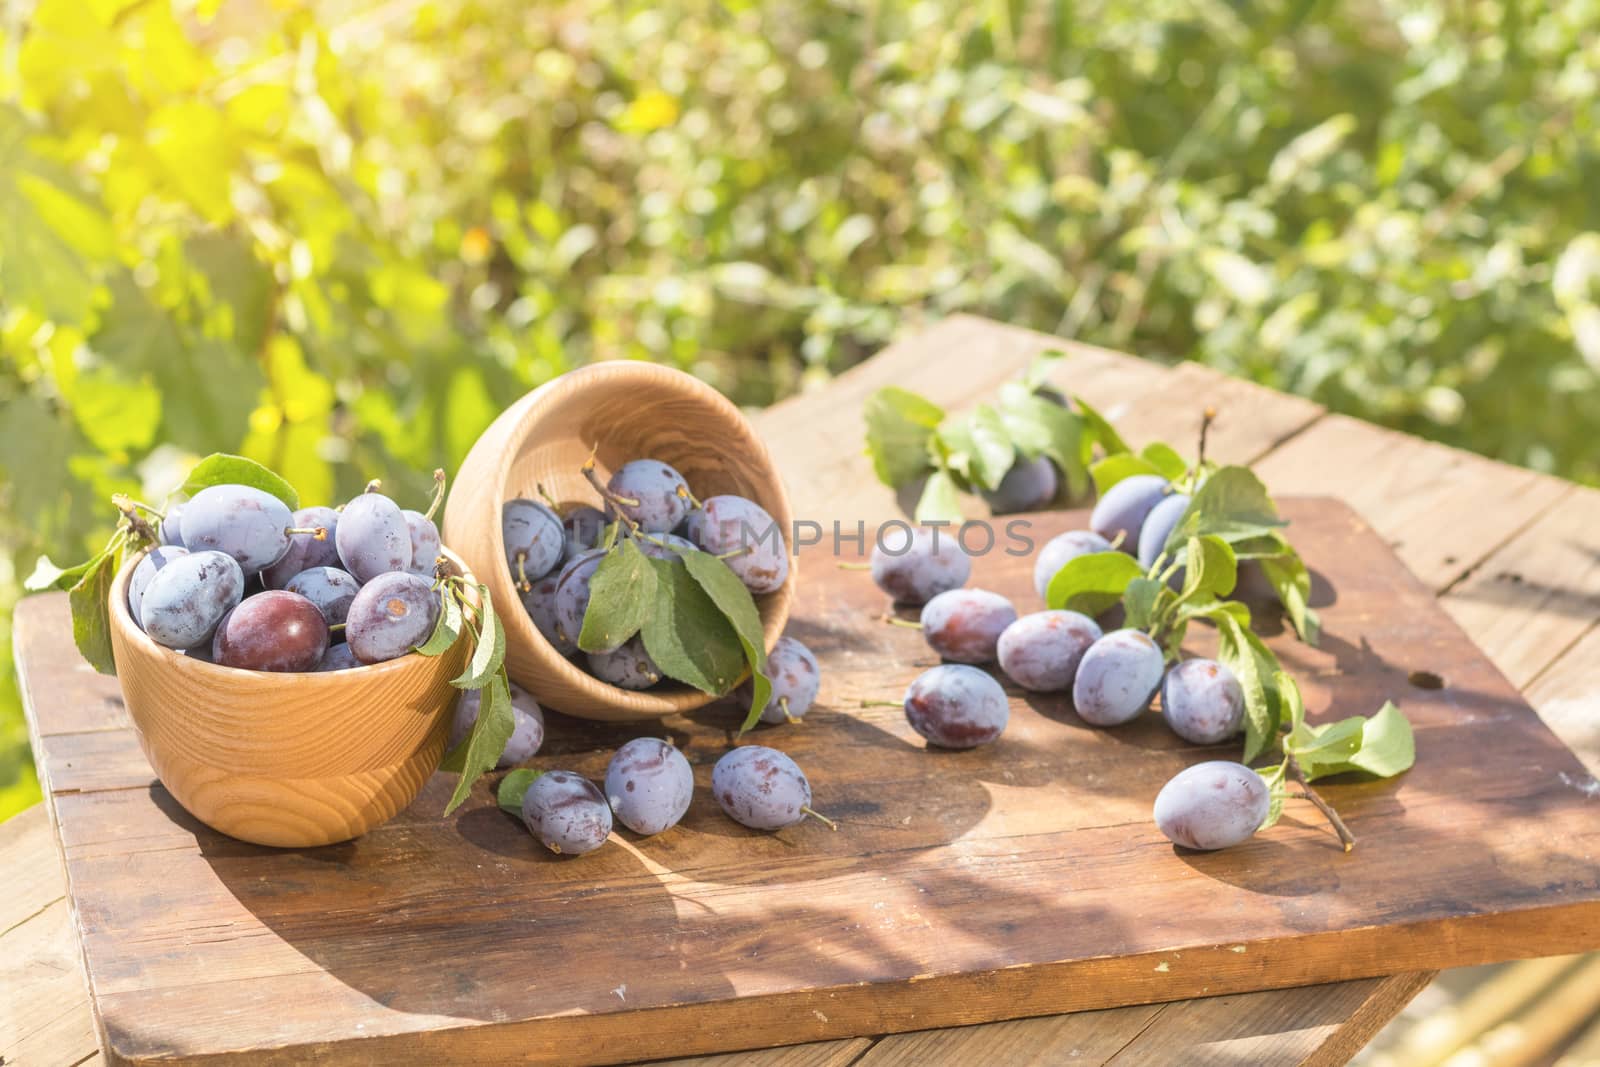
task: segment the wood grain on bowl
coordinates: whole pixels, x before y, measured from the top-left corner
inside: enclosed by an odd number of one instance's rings
[[[390,819],[413,800],[441,759],[457,692],[448,682],[465,668],[471,640],[462,640],[438,658],[414,653],[386,663],[329,673],[284,674],[224,668],[165,648],[146,636],[127,611],[126,588],[135,560],[129,560],[113,585],[110,598],[112,645],[124,699],[146,757],[170,793],[195,817],[225,834],[254,843],[284,847],[308,847],[352,839]]]
[[[795,526],[787,494],[772,456],[741,411],[713,388],[683,372],[647,363],[613,360],[573,370],[530,393],[506,410],[473,445],[456,478],[444,514],[443,539],[489,588],[506,627],[508,674],[545,704],[577,717],[615,721],[657,718],[703,706],[714,697],[673,683],[647,691],[627,691],[597,680],[549,645],[520,607],[520,596],[506,559],[500,519],[503,502],[518,497],[539,498],[539,487],[558,503],[600,504],[581,469],[592,453],[603,477],[631,459],[654,458],[675,466],[699,499],[731,493],[754,500],[772,516],[788,542]],[[783,633],[797,584],[798,561],[791,555],[790,576],[781,588],[756,600],[769,650]]]

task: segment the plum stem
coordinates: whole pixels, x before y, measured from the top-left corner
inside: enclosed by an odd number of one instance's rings
[[[623,497],[610,490],[599,478],[595,466],[595,456],[593,451],[581,467],[581,472],[604,501],[612,506],[611,510],[615,511],[620,521],[626,524],[631,534],[636,536],[640,531],[640,524],[623,511],[623,507],[637,507],[640,502],[634,499]]]
[[[677,495],[686,500],[690,504],[692,509],[698,510],[703,508],[703,504],[692,492],[685,483],[677,488]]]
[[[1198,452],[1196,464],[1197,470],[1204,467],[1206,456],[1209,433],[1212,426],[1217,417],[1217,409],[1213,406],[1208,406],[1203,413],[1202,422],[1199,433]]]
[[[537,493],[553,511],[557,508],[557,502],[542,483],[537,483],[535,488]]]
[[[163,517],[160,512],[121,493],[112,495],[112,502],[123,515],[130,529],[141,537],[158,546],[162,541],[157,530],[138,514],[138,510],[142,509],[152,514]]]
[[[527,552],[518,552],[516,559],[517,563],[518,589],[523,592],[527,592],[531,590],[531,583],[527,576],[525,565],[527,557]]]
[[[369,481],[364,488],[363,493],[377,493],[381,488],[382,484],[382,480],[376,478]]]
[[[286,527],[284,531],[286,535],[309,535],[318,542],[326,541],[327,535],[326,527],[319,526],[306,528],[294,527]]]
[[[919,621],[915,622],[891,616],[885,616],[884,621],[888,624],[910,629],[922,630],[924,625]]]
[[[831,819],[822,815],[808,806],[802,806],[800,809],[804,815],[812,817],[822,822],[835,831],[839,830],[838,823]]]
[[[852,562],[839,561],[837,564],[838,568],[845,570],[870,570],[872,564],[863,562],[851,563]]]
[[[751,554],[754,550],[754,546],[747,545],[718,555],[717,554],[716,558],[723,561]]]
[[[436,468],[433,473],[434,487],[429,506],[423,516],[431,521],[444,500],[447,479],[445,472],[442,468]]]
[[[898,708],[902,708],[904,704],[886,700],[863,700],[859,703],[862,708],[875,707]]]
[[[788,696],[781,696],[778,701],[779,707],[786,721],[791,724],[797,724],[802,722],[802,719],[791,714],[789,708]]]
[[[343,631],[346,627],[348,623],[338,623],[336,624],[331,624],[328,628],[330,632]]]
[[[1305,789],[1304,798],[1308,800],[1326,817],[1337,833],[1344,852],[1349,853],[1355,846],[1355,837],[1339,815],[1310,785],[1297,761],[1290,755],[1287,760],[1290,775]]]

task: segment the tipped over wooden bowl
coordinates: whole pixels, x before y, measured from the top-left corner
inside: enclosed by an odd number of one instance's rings
[[[505,501],[521,496],[537,500],[539,485],[558,503],[601,503],[580,469],[593,451],[602,480],[631,459],[653,458],[676,467],[699,499],[725,494],[744,496],[761,505],[776,522],[791,550],[789,577],[777,591],[756,597],[768,650],[784,632],[794,594],[798,570],[792,552],[793,519],[786,491],[769,452],[739,409],[710,386],[685,373],[649,363],[618,361],[593,364],[567,373],[528,394],[501,414],[476,442],[458,472],[444,513],[444,536],[488,588],[506,629],[509,676],[555,710],[589,719],[623,721],[657,718],[703,706],[716,698],[670,681],[646,691],[621,690],[588,674],[544,639],[521,606],[520,596],[506,559],[500,512]]]
[[[220,666],[168,649],[148,637],[133,619],[127,605],[127,586],[138,556],[125,563],[110,592],[112,648],[124,698],[143,751],[166,789],[194,816],[221,833],[253,843],[282,847],[312,847],[352,839],[387,821],[410,804],[442,758],[458,691],[448,683],[465,669],[471,642],[464,638],[440,657],[426,657],[414,652],[391,661],[337,672],[297,674],[251,671]],[[461,560],[446,550],[446,557],[465,573]]]

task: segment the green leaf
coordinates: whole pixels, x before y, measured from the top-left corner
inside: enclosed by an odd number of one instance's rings
[[[1042,399],[1012,382],[1002,387],[1000,413],[1007,431],[1019,451],[1030,458],[1043,455],[1052,460],[1060,470],[1066,483],[1069,498],[1076,499],[1086,494],[1089,484],[1088,469],[1082,457],[1084,425],[1082,419],[1059,405]]]
[[[104,552],[92,561],[69,591],[69,599],[75,644],[86,660],[101,674],[116,674],[110,634],[109,595],[116,574],[120,553]]]
[[[1366,717],[1357,715],[1322,726],[1309,726],[1304,729],[1310,735],[1299,743],[1290,742],[1289,749],[1308,781],[1349,770],[1348,760],[1359,750]]]
[[[1257,769],[1257,773],[1262,777],[1268,788],[1270,797],[1268,813],[1258,830],[1264,830],[1273,826],[1280,819],[1285,798],[1284,784],[1287,773],[1287,760],[1269,769]]]
[[[1290,728],[1289,741],[1292,742],[1306,731],[1304,702],[1299,686],[1287,672],[1279,671],[1274,674],[1275,683],[1279,691],[1283,710]]]
[[[1084,439],[1087,445],[1098,443],[1107,457],[1132,451],[1106,418],[1080,396],[1073,396],[1072,400],[1088,429]]]
[[[294,511],[300,507],[298,495],[289,483],[271,470],[254,461],[241,456],[219,453],[214,453],[201,460],[191,471],[180,492],[188,497],[210,486],[224,484],[240,484],[254,487],[278,498]]]
[[[1139,456],[1125,452],[1109,456],[1092,464],[1089,469],[1094,482],[1097,494],[1102,496],[1111,488],[1124,479],[1137,475],[1161,475],[1160,470],[1151,462]]]
[[[531,784],[546,772],[524,768],[518,768],[509,772],[499,783],[496,796],[498,806],[503,810],[514,815],[521,816],[523,798]]]
[[[34,570],[24,582],[23,588],[28,592],[38,592],[50,589],[69,589],[77,583],[85,573],[98,564],[106,553],[102,552],[79,564],[65,569],[54,564],[46,554],[37,560]]]
[[[1283,551],[1276,555],[1260,558],[1260,565],[1265,576],[1274,589],[1300,639],[1306,644],[1316,646],[1320,636],[1320,618],[1310,606],[1311,580],[1309,572],[1297,552],[1279,537]]]
[[[1284,525],[1264,486],[1252,471],[1243,467],[1231,466],[1219,469],[1203,482],[1169,538],[1185,539],[1198,536],[1215,535],[1229,541],[1255,538],[1267,534]]]
[[[738,682],[747,661],[741,640],[722,611],[688,571],[687,565],[674,561],[650,559],[657,578],[654,608],[641,631],[646,650],[664,674],[712,695],[724,695]]]
[[[631,539],[626,539],[603,558],[591,579],[589,603],[577,643],[580,649],[590,652],[606,652],[616,649],[640,631],[654,605],[656,576],[650,561]]]
[[[684,553],[683,560],[689,573],[716,605],[730,624],[739,640],[749,667],[752,686],[752,703],[740,731],[742,733],[754,727],[771,698],[771,681],[766,672],[765,636],[759,611],[748,589],[722,560],[703,552]]]
[[[944,449],[948,466],[978,487],[994,490],[1010,469],[1016,457],[1016,450],[999,412],[989,405],[981,405],[965,417],[945,420],[938,429],[938,438]]]
[[[1185,601],[1208,599],[1226,596],[1234,590],[1237,580],[1237,565],[1232,549],[1222,538],[1212,535],[1191,537],[1185,547],[1185,561],[1184,582],[1181,599]]]
[[[479,631],[472,659],[461,675],[451,681],[452,686],[464,689],[478,689],[488,684],[491,677],[502,675],[506,648],[504,629],[492,604],[487,586],[480,584],[477,588],[480,606],[477,612]]]
[[[1298,737],[1291,736],[1289,747],[1307,779],[1312,780],[1359,770],[1380,777],[1390,777],[1409,769],[1415,760],[1414,735],[1408,720],[1393,702],[1387,702],[1372,718],[1358,715],[1321,727],[1311,727]]]
[[[879,390],[868,399],[864,412],[867,425],[867,449],[878,477],[885,484],[899,489],[931,469],[928,441],[945,417],[944,410],[914,393],[892,386]]]
[[[917,523],[944,522],[960,523],[963,519],[960,504],[959,490],[950,474],[942,469],[938,469],[929,476],[916,508],[914,518]]]
[[[1223,612],[1215,615],[1219,631],[1219,659],[1231,669],[1240,682],[1244,693],[1246,735],[1243,760],[1248,763],[1261,754],[1277,737],[1281,711],[1275,678],[1280,668],[1275,656],[1234,612]]]
[[[1174,449],[1162,442],[1153,442],[1140,451],[1140,456],[1156,468],[1156,472],[1170,481],[1176,482],[1188,472],[1189,464]]]
[[[1082,555],[1067,562],[1051,580],[1047,590],[1047,603],[1051,609],[1075,610],[1092,617],[1101,614],[1119,601],[1131,583],[1143,576],[1136,560],[1124,552],[1111,551]]]
[[[1412,768],[1415,760],[1415,745],[1412,727],[1402,711],[1392,702],[1385,702],[1381,710],[1364,723],[1360,747],[1349,761],[1353,769],[1361,770],[1379,777],[1391,777]]]
[[[1157,613],[1157,605],[1161,595],[1166,587],[1156,579],[1140,576],[1128,584],[1122,598],[1125,607],[1126,617],[1125,626],[1135,629],[1150,630]]]
[[[437,656],[449,649],[459,637],[463,626],[463,617],[461,604],[453,588],[448,585],[441,589],[441,607],[435,627],[428,640],[422,645],[417,647],[418,652],[426,656]]]
[[[466,800],[476,780],[496,765],[514,731],[515,723],[507,679],[502,671],[491,676],[481,692],[479,715],[469,735],[445,756],[440,769],[459,773],[460,777],[445,810],[447,816]]]
[[[1051,375],[1055,367],[1066,358],[1065,352],[1057,349],[1052,349],[1041,353],[1032,360],[1025,372],[1021,383],[1028,393],[1034,393],[1049,385]]]

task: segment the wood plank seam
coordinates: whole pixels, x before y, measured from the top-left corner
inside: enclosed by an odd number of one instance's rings
[[[1578,493],[1578,486],[1569,486],[1567,490],[1546,504],[1530,512],[1524,522],[1512,529],[1499,541],[1437,591],[1441,598],[1450,594],[1476,574],[1494,554],[1530,530],[1541,521],[1571,501]],[[1492,463],[1499,461],[1489,460],[1485,457],[1478,457]],[[1476,457],[1477,453],[1465,453]]]

